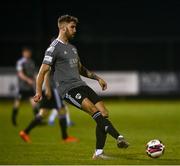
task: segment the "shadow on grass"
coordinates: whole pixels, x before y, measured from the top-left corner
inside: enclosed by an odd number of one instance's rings
[[[153,161],[157,162],[155,161],[162,163],[160,162],[169,163],[175,163],[180,164],[180,158],[165,158],[162,156],[159,158],[151,158],[145,155],[142,155],[142,153],[137,153],[135,154],[109,154],[112,158],[112,160],[117,160],[121,159],[128,160],[133,162],[134,161],[150,162],[155,162]]]

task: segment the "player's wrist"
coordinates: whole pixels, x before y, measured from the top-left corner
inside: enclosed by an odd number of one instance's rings
[[[36,89],[36,95],[42,96],[42,90],[40,90]]]
[[[29,83],[33,82],[33,80],[29,78],[28,78],[25,80]]]

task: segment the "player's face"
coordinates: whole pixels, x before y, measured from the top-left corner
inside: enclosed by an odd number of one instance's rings
[[[70,39],[74,37],[76,32],[76,23],[75,22],[71,22],[66,25],[66,29],[65,33],[68,39]]]
[[[23,56],[26,58],[30,58],[32,54],[30,50],[24,50],[23,52]]]

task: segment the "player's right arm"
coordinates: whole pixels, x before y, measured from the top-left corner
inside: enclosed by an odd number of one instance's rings
[[[50,69],[45,75],[45,79],[44,77],[45,83],[45,94],[49,100],[52,96],[52,94],[50,84]]]
[[[55,46],[57,43],[57,41],[53,41],[46,51],[45,54],[43,61],[37,76],[36,81],[36,95],[34,96],[34,100],[35,102],[39,102],[41,100],[42,96],[42,86],[45,79],[45,75],[46,75],[49,70],[50,72],[51,67],[53,64],[56,58],[56,51]]]
[[[35,102],[39,102],[41,100],[42,96],[42,85],[44,81],[45,77],[45,76],[50,69],[50,65],[46,64],[42,64],[38,73],[36,80],[36,93],[34,97],[33,98]]]

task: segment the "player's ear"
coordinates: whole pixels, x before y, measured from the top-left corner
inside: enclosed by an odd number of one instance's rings
[[[66,25],[65,23],[61,25],[61,31],[65,32],[67,28],[67,23]]]

